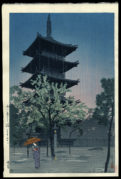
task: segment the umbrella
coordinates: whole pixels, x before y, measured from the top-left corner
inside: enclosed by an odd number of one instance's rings
[[[34,143],[35,143],[41,140],[41,139],[35,137],[31,137],[33,138],[29,138],[25,143],[24,141],[24,146]]]

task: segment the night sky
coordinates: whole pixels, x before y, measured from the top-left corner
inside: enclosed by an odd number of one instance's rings
[[[80,83],[76,86],[72,87],[72,94],[77,98],[86,103],[88,107],[94,107],[95,105],[96,94],[101,92],[100,80],[105,77],[106,78],[110,78],[114,77],[114,13],[51,13],[52,31],[52,37],[56,40],[68,44],[78,45],[78,48],[71,54],[66,57],[66,60],[71,61],[75,61],[79,60],[79,65],[66,73],[66,78],[71,79],[79,79]],[[21,67],[25,67],[32,59],[31,57],[23,56],[23,51],[27,49],[35,39],[38,31],[41,35],[46,36],[46,24],[48,13],[11,13],[10,16],[10,86],[19,85],[20,82],[24,82],[31,76],[30,74],[21,72]]]

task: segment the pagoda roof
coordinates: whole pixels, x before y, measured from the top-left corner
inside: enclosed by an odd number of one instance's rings
[[[67,71],[74,67],[76,67],[79,63],[78,61],[74,62],[64,61],[66,60],[61,60],[57,58],[56,59],[54,58],[49,58],[43,55],[39,56],[41,57],[36,56],[26,67],[22,68],[22,72],[27,72],[32,74],[41,72],[41,71],[43,67],[43,66],[47,66],[48,69],[54,69],[54,70],[59,72],[62,73]]]
[[[77,46],[78,45],[66,44],[62,43],[55,40],[51,37],[45,37],[41,35],[40,36],[39,32],[36,38],[32,44],[23,52],[23,55],[28,55],[26,56],[34,57],[39,51],[39,53],[43,51],[43,50],[49,52],[53,52],[51,53],[57,54],[61,56],[65,56],[69,54],[75,50],[76,50]]]
[[[66,83],[67,84],[67,88],[69,88],[73,86],[78,84],[79,80],[73,80],[61,78],[59,78],[52,76],[48,75],[47,78],[49,82],[52,82],[60,84],[62,83],[65,84]],[[31,80],[35,80],[37,76],[39,73],[32,75],[32,77],[31,77],[24,83],[19,84],[22,86],[20,87],[22,87],[34,89],[34,85],[31,84]],[[41,75],[46,75],[43,73],[41,73]]]

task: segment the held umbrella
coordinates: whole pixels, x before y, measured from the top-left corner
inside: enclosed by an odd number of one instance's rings
[[[35,137],[31,137],[33,138],[29,138],[25,143],[24,141],[24,146],[34,143],[35,143],[41,140],[41,139]]]

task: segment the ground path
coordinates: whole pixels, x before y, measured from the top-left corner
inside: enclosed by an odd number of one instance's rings
[[[97,148],[97,150],[91,147],[72,147],[71,150],[71,154],[69,154],[69,150],[68,147],[60,147],[56,148],[56,160],[52,160],[50,156],[50,152],[49,150],[49,155],[47,158],[46,153],[46,147],[41,147],[40,150],[40,168],[35,170],[34,166],[34,162],[31,147],[30,150],[30,154],[29,158],[27,158],[26,153],[26,148],[16,148],[15,153],[14,152],[13,148],[11,148],[10,161],[10,172],[13,173],[96,173],[102,173],[104,169],[104,167],[106,156],[107,151],[106,147],[101,148]],[[114,154],[113,148],[111,148],[111,158],[109,166],[108,172],[114,172],[114,170],[111,166],[111,163],[114,162],[114,158],[113,154]]]

